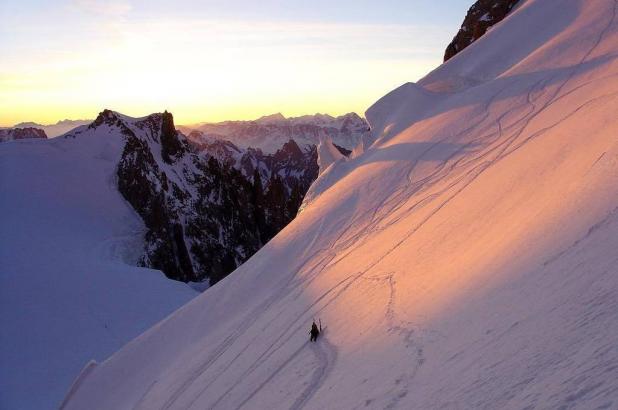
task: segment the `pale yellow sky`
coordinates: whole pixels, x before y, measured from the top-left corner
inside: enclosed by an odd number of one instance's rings
[[[89,1],[85,10],[74,2],[60,10],[73,17],[39,16],[23,22],[18,18],[6,19],[7,9],[0,15],[9,23],[0,32],[0,44],[8,51],[0,67],[0,125],[9,126],[22,121],[52,123],[65,118],[94,118],[104,107],[135,116],[166,110],[173,112],[178,124],[231,119],[250,119],[276,112],[289,116],[323,112],[335,115],[355,111],[362,115],[368,106],[391,89],[407,81],[415,81],[440,63],[445,41],[453,34],[431,24],[411,24],[357,21],[331,22],[256,19],[214,18],[202,15],[162,16],[133,16],[130,3],[111,3],[116,6],[103,10],[99,1]]]

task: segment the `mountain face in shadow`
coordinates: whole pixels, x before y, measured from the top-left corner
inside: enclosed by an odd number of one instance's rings
[[[202,138],[198,130],[187,138],[175,129],[172,113],[167,112],[154,114],[137,120],[109,110],[104,110],[89,127],[65,135],[65,139],[83,133],[101,132],[100,128],[107,128],[109,133],[121,133],[126,142],[117,168],[117,184],[119,191],[141,217],[146,226],[145,245],[140,265],[162,270],[169,278],[186,282],[208,281],[212,285],[227,275],[256,252],[290,222],[296,215],[306,192],[318,173],[316,146],[300,147],[292,138],[272,154],[253,148],[241,149],[229,141]]]

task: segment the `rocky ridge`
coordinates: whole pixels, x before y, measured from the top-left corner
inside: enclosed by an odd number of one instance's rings
[[[175,129],[172,113],[167,112],[154,114],[138,119],[127,117],[110,110],[103,110],[92,124],[64,135],[66,139],[107,127],[110,133],[120,133],[126,142],[117,169],[117,185],[120,192],[142,218],[146,226],[145,245],[140,264],[163,271],[170,278],[182,281],[208,281],[211,285],[223,278],[257,251],[295,217],[306,192],[318,173],[316,147],[302,148],[291,139],[273,154],[264,153],[259,149],[242,149],[227,141],[209,139],[198,143],[195,138],[188,138]]]

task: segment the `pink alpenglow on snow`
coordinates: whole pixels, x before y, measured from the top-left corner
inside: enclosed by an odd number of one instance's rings
[[[611,0],[526,0],[477,41],[415,84],[405,84],[376,102],[366,113],[373,134],[350,160],[331,162],[327,178],[297,218],[255,255],[225,279],[134,340],[82,377],[65,402],[64,409],[337,409],[370,408],[431,409],[614,408],[618,407],[618,146],[618,2]],[[307,331],[312,319],[320,317],[329,328],[315,343],[308,342]]]

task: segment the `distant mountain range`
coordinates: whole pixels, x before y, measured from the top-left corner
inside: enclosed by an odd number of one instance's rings
[[[2,129],[14,129],[18,128],[25,129],[31,128],[36,129],[43,130],[48,138],[53,138],[63,134],[81,125],[89,124],[93,120],[72,120],[67,119],[56,122],[56,124],[44,125],[33,122],[23,122],[16,125],[12,127],[6,127]]]
[[[206,142],[214,140],[227,140],[242,148],[255,148],[267,153],[273,153],[292,138],[301,148],[317,145],[322,138],[328,137],[336,144],[346,149],[351,150],[357,145],[360,139],[369,134],[369,125],[364,119],[355,113],[350,113],[337,117],[324,114],[307,115],[298,117],[287,118],[278,113],[250,121],[227,121],[215,123],[202,123],[186,126],[178,126],[179,130],[196,142]]]
[[[364,136],[369,135],[369,127],[366,121],[355,113],[349,113],[338,117],[334,117],[327,114],[318,114],[287,118],[280,113],[264,116],[256,120],[244,121],[227,121],[215,123],[200,123],[193,125],[179,125],[177,129],[194,142],[205,146],[212,145],[213,141],[227,141],[242,149],[254,148],[268,154],[273,154],[286,143],[292,139],[303,149],[315,146],[324,138],[329,138],[338,146],[348,151],[352,150]],[[22,122],[12,127],[0,128],[0,142],[16,139],[48,137],[52,138],[62,135],[80,126],[90,124],[93,120],[62,120],[55,124],[49,125],[43,125],[33,122]],[[44,131],[42,135],[38,130]]]
[[[318,175],[318,153],[315,145],[301,135],[299,144],[293,131],[286,140],[280,130],[291,131],[310,128],[316,137],[326,139],[335,123],[339,124],[338,142],[350,146],[358,142],[368,127],[360,117],[350,115],[337,119],[325,116],[290,120],[274,118],[259,120],[258,127],[266,126],[274,133],[265,135],[260,141],[268,146],[283,141],[275,152],[264,152],[261,148],[240,147],[220,136],[206,135],[201,131],[193,131],[187,136],[176,130],[172,114],[165,112],[136,119],[110,110],[104,110],[91,124],[81,126],[63,135],[60,139],[109,138],[109,134],[125,142],[117,167],[116,177],[118,190],[141,217],[146,226],[145,243],[140,264],[163,271],[170,278],[182,281],[207,281],[213,284],[228,274],[258,250],[294,218],[310,185]],[[246,122],[228,122],[228,128],[246,130]],[[357,134],[340,131],[353,127],[364,130]],[[330,145],[342,155],[350,154],[350,150]]]

